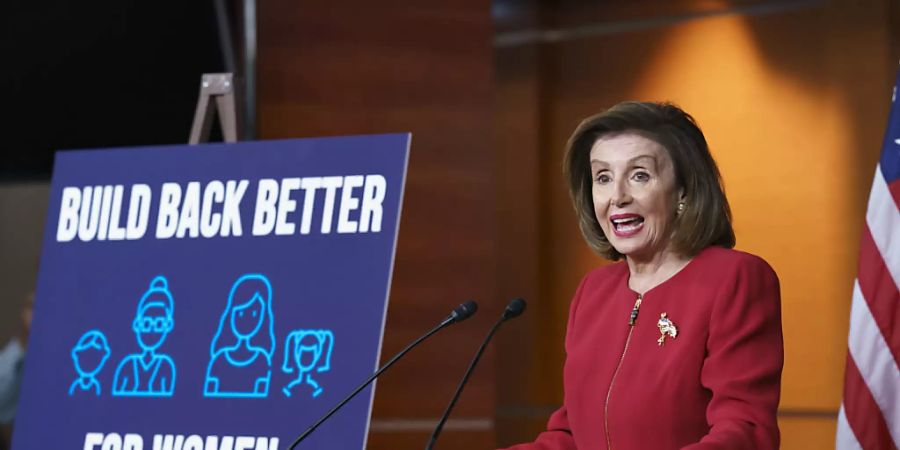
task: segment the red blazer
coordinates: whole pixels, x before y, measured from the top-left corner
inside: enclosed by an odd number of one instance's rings
[[[547,429],[534,442],[511,447],[516,450],[673,449],[778,449],[779,435],[776,419],[783,359],[779,285],[776,274],[763,259],[746,253],[715,247],[706,248],[676,275],[644,294],[633,326],[629,324],[638,295],[628,288],[629,269],[624,262],[599,268],[586,275],[572,300],[565,344],[567,355],[564,372],[564,405],[550,417]],[[678,333],[659,344],[662,312],[675,326]]]

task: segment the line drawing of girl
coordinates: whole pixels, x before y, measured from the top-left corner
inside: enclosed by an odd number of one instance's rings
[[[175,384],[176,368],[173,360],[168,355],[156,353],[174,327],[174,302],[168,287],[168,280],[163,276],[156,276],[151,282],[148,289],[139,301],[136,316],[132,323],[132,328],[142,352],[127,355],[116,368],[112,396],[167,397],[172,396]]]
[[[274,319],[272,311],[272,288],[268,278],[261,274],[244,274],[232,285],[226,307],[221,316],[217,330],[211,342],[209,363],[204,384],[204,397],[241,397],[260,398],[268,396],[271,377],[271,361],[275,350]]]
[[[300,384],[306,384],[312,388],[311,396],[315,398],[323,392],[323,388],[312,377],[312,372],[324,373],[330,370],[334,338],[331,330],[295,330],[287,337],[284,350],[285,357],[282,369],[284,373],[292,373],[295,367],[298,373],[297,378],[284,387],[282,390],[286,397],[291,397],[293,388]]]
[[[68,392],[70,396],[83,392],[92,392],[98,397],[101,393],[101,386],[96,377],[108,359],[111,352],[105,335],[100,331],[95,329],[84,333],[70,352],[77,373],[79,377],[73,381]]]

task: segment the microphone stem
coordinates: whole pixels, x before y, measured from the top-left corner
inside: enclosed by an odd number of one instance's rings
[[[459,399],[460,395],[484,351],[501,324],[507,319],[502,316],[492,327],[477,352],[467,369],[462,379],[457,388],[451,401],[448,405],[435,429],[432,434],[425,450],[432,450],[445,423],[449,417],[450,413]]]
[[[293,450],[302,441],[361,391],[374,381],[379,375],[391,366],[405,354],[420,343],[435,333],[448,326],[454,322],[453,317],[448,317],[438,325],[431,330],[414,341],[398,353],[372,375],[361,385],[305,431],[287,448]]]

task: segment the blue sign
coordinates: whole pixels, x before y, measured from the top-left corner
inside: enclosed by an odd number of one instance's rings
[[[384,135],[240,143],[61,152],[57,153],[22,394],[15,427],[13,449],[180,450],[273,450],[283,448],[378,367],[409,147],[409,134]],[[306,449],[364,449],[373,395],[371,387],[300,445]]]

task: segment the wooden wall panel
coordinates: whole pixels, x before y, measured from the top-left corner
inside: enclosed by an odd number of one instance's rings
[[[502,300],[496,299],[495,202],[495,162],[490,143],[491,31],[488,1],[393,1],[369,2],[339,0],[327,2],[259,2],[259,122],[261,139],[412,131],[412,147],[382,359],[386,359],[443,318],[456,305],[468,299],[479,299],[482,311],[472,320],[447,330],[406,357],[380,380],[376,393],[374,422],[416,423],[439,416],[490,323],[499,315]],[[447,430],[442,439],[442,448],[490,447],[493,443],[494,354],[486,354],[452,417],[478,419],[472,430]],[[415,426],[388,432],[375,425],[368,448],[398,449],[423,447],[428,434]]]

